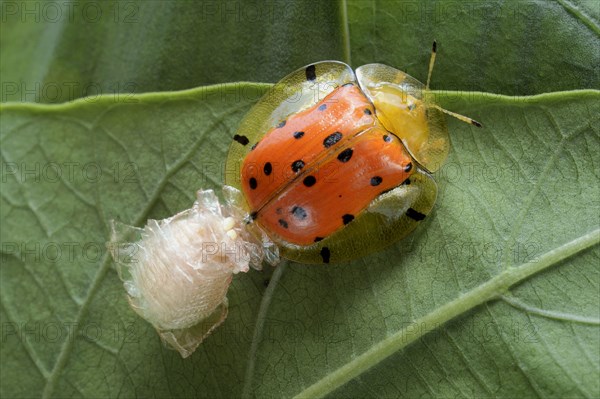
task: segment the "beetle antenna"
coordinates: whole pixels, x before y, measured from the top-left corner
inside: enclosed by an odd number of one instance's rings
[[[429,90],[429,87],[433,69],[435,63],[437,48],[437,43],[434,39],[432,47],[432,51],[429,64],[429,68],[428,73],[425,90]]]
[[[429,104],[428,106],[436,109],[459,120],[473,125],[477,127],[482,127],[481,123],[473,119],[447,110],[435,104]]]
[[[444,113],[466,123],[468,123],[477,127],[482,127],[481,123],[471,118],[449,111],[441,107],[434,104],[430,104],[429,106],[439,110]],[[434,40],[432,46],[432,51],[429,64],[429,67],[425,90],[429,90],[430,83],[433,69],[435,63],[437,50],[437,42],[438,41]]]

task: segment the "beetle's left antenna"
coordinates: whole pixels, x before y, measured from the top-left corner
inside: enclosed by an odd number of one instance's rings
[[[432,47],[432,51],[429,64],[428,76],[427,78],[425,90],[429,90],[429,87],[433,69],[435,62],[437,50],[437,43],[434,39]]]

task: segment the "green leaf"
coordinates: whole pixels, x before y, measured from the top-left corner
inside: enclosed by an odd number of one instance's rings
[[[188,2],[1,2],[0,40],[1,101],[21,101],[0,105],[0,256],[0,397],[287,397],[294,396],[377,397],[600,397],[599,188],[600,94],[600,89],[599,10],[596,0],[424,2],[361,1],[307,2],[296,3]],[[155,331],[128,307],[124,290],[105,248],[110,218],[142,226],[147,218],[161,219],[191,206],[197,188],[220,188],[228,145],[242,116],[269,86],[260,83],[225,84],[175,92],[200,85],[244,80],[272,82],[298,67],[319,59],[342,59],[356,65],[383,61],[425,80],[431,40],[440,43],[432,87],[463,92],[437,92],[442,106],[484,122],[483,131],[449,120],[452,148],[448,162],[436,175],[440,190],[435,212],[412,236],[382,252],[348,264],[324,267],[285,263],[275,269],[235,276],[229,295],[230,309],[227,321],[186,360],[162,346]],[[107,94],[58,105],[30,104],[70,100],[99,91]],[[529,97],[508,97],[486,93],[536,94],[561,91]],[[257,22],[250,13],[268,7],[276,19],[263,10]],[[99,8],[104,12],[96,22],[93,11]],[[63,10],[56,21],[51,7]]]
[[[352,61],[355,66],[376,62],[397,66],[421,81],[426,82],[430,44],[436,39],[440,44],[437,63],[431,87],[450,90],[481,91],[515,95],[524,95],[555,91],[590,88],[600,89],[600,48],[597,43],[600,32],[600,6],[596,0],[514,1],[492,1],[482,0],[463,2],[451,1],[395,2],[358,0],[348,2]]]
[[[236,277],[229,296],[231,305],[229,320],[209,338],[189,361],[180,360],[178,353],[162,348],[154,331],[128,308],[124,292],[104,248],[108,220],[114,218],[140,225],[148,218],[163,218],[191,205],[196,188],[221,186],[223,161],[237,122],[266,86],[241,84],[118,98],[110,96],[57,106],[14,104],[1,106],[2,180],[2,360],[15,366],[2,369],[2,395],[12,397],[36,395],[101,397],[124,396],[292,396],[325,378],[305,394],[325,394],[354,377],[336,396],[420,395],[451,396],[597,396],[598,386],[598,239],[598,122],[600,93],[593,91],[550,94],[526,98],[510,98],[485,94],[439,93],[442,104],[485,121],[484,131],[450,121],[454,150],[449,161],[439,174],[441,193],[434,217],[410,238],[384,252],[349,264],[329,267],[281,264],[265,290],[260,272]]]
[[[345,59],[345,34],[338,27],[342,24],[339,4],[335,2],[296,1],[292,3],[276,2],[255,3],[206,1],[193,4],[187,1],[106,1],[84,0],[75,2],[25,2],[7,1],[2,4],[2,21],[0,41],[0,73],[2,77],[2,101],[64,102],[84,96],[95,96],[99,93],[134,93],[186,89],[208,84],[237,81],[253,81],[274,82],[299,66],[326,59]]]
[[[222,186],[221,166],[236,125],[248,108],[264,92],[264,86],[247,84],[174,93],[151,94],[135,97],[103,97],[96,101],[83,100],[65,105],[49,106],[14,104],[1,106],[2,190],[2,225],[1,312],[3,331],[2,359],[16,365],[9,368],[2,367],[2,397],[19,397],[35,395],[113,397],[155,394],[159,396],[189,396],[196,392],[212,392],[229,397],[239,392],[239,386],[223,383],[243,377],[245,363],[235,358],[248,352],[244,331],[251,331],[253,313],[257,308],[264,288],[259,274],[236,280],[230,298],[236,311],[230,315],[228,324],[214,340],[212,349],[207,346],[197,351],[207,357],[184,363],[176,353],[162,348],[154,330],[133,314],[128,307],[123,288],[105,248],[108,235],[107,221],[114,218],[130,224],[143,224],[147,218],[164,218],[190,206],[196,189]],[[213,362],[223,364],[223,371],[209,365]],[[194,381],[182,386],[182,378]]]
[[[0,46],[1,101],[62,102],[99,93],[127,93],[185,89],[207,84],[237,81],[274,82],[299,66],[325,59],[351,60],[354,67],[373,62],[380,62],[399,67],[424,82],[431,43],[436,38],[440,44],[440,54],[433,81],[433,87],[456,90],[470,90],[519,95],[574,89],[599,89],[600,50],[597,43],[600,26],[597,0],[523,1],[511,2],[491,1],[449,2],[445,1],[397,2],[368,0],[317,2],[309,0],[287,3],[203,2],[192,6],[186,1],[85,1],[74,2],[27,3],[3,1]]]

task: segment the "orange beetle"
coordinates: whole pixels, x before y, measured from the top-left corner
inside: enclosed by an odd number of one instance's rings
[[[347,64],[334,61],[325,61],[306,66],[289,75],[273,86],[245,117],[234,137],[227,161],[227,171],[237,171],[227,175],[226,184],[242,190],[251,222],[256,224],[279,246],[283,257],[306,263],[328,263],[354,259],[380,249],[406,236],[430,213],[437,195],[437,187],[430,173],[440,168],[448,154],[449,142],[444,112],[476,126],[482,126],[472,119],[444,110],[433,102],[428,87],[405,73],[383,64],[370,64],[359,67],[355,73]],[[435,58],[435,42],[428,77],[429,82]]]

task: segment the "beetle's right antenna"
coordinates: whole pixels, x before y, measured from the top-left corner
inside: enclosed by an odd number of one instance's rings
[[[445,109],[435,104],[430,104],[427,106],[437,109],[442,112],[451,116],[463,122],[471,124],[477,127],[482,127],[482,124],[477,121],[473,119],[460,114],[455,113]]]
[[[434,104],[430,104],[429,106],[437,109],[442,112],[447,114],[459,120],[473,125],[477,127],[482,127],[481,123],[471,118],[449,111],[439,106]],[[435,39],[433,42],[431,55],[429,65],[428,75],[426,83],[425,90],[428,91],[431,79],[432,73],[436,58],[437,50],[437,43]]]
[[[432,47],[432,51],[429,64],[428,76],[427,78],[425,90],[429,90],[429,87],[433,69],[435,63],[437,48],[437,43],[434,39]]]

